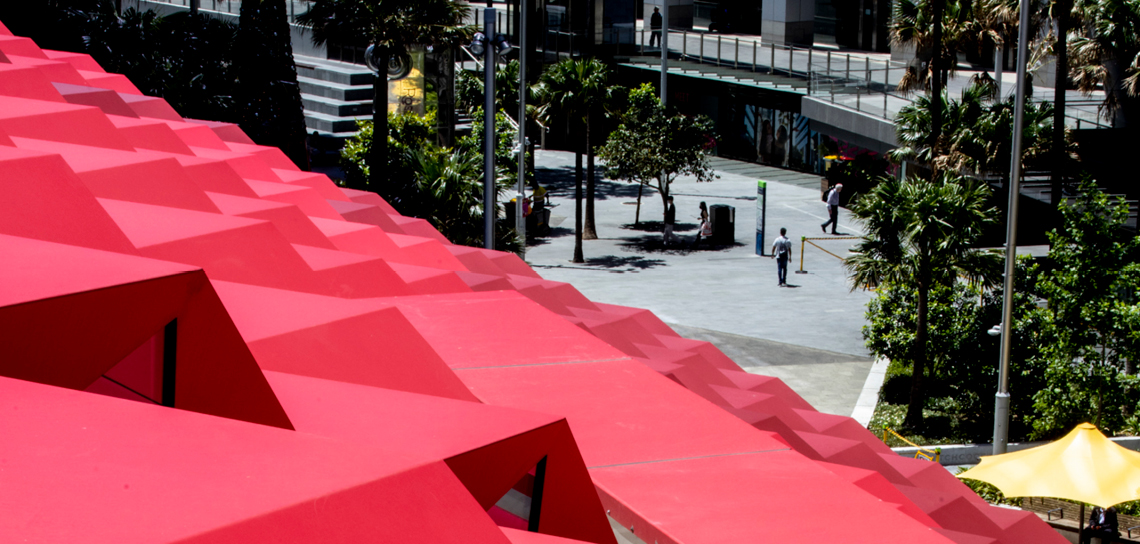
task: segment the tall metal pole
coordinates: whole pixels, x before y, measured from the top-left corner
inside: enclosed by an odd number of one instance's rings
[[[199,10],[200,0],[189,0],[189,9],[191,16],[198,16]]]
[[[995,45],[994,58],[994,66],[996,90],[996,100],[999,101],[1003,100],[1002,89],[1003,68],[1002,64],[1003,58],[1003,51],[1004,45]]]
[[[998,390],[995,397],[995,419],[993,443],[993,454],[998,455],[1007,452],[1010,397],[1008,391],[1010,351],[1013,328],[1012,313],[1012,303],[1016,257],[1016,232],[1021,170],[1022,136],[1026,76],[1029,9],[1031,2],[1023,0],[1020,7],[1017,76],[1011,158],[1011,171],[1008,200],[1006,254],[1001,333],[1001,352]]]
[[[526,74],[528,45],[527,38],[527,0],[520,0],[519,57],[519,91],[518,142],[520,152],[518,156],[518,174],[516,208],[516,231],[521,239],[521,250],[524,257],[526,248],[526,222],[523,214],[525,193],[526,155],[526,106],[527,84]]]
[[[489,7],[484,9],[484,32],[486,41],[484,57],[485,97],[484,116],[484,246],[488,249],[495,249],[495,222],[497,218],[495,172],[495,74],[496,45],[495,38],[496,13],[494,8]]]
[[[662,105],[665,106],[667,101],[667,83],[668,61],[669,12],[669,0],[663,0],[663,4],[662,17],[663,21],[661,29],[662,33],[660,41],[661,53],[661,57],[660,66],[661,70],[660,91],[660,97]]]

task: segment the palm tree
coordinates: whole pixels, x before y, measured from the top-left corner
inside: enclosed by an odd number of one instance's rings
[[[945,82],[944,71],[956,71],[957,57],[956,40],[947,38],[945,34],[948,18],[952,23],[962,21],[960,16],[969,12],[968,7],[963,7],[963,0],[899,0],[894,4],[890,28],[890,42],[893,47],[907,46],[914,47],[917,65],[909,66],[899,84],[899,91],[909,91],[930,86],[932,96],[941,98]],[[941,133],[942,123],[942,104],[937,99],[932,103],[931,132],[926,135],[930,146],[936,146]],[[957,27],[951,24],[950,37],[963,33]],[[950,18],[945,17],[948,10]]]
[[[907,69],[899,84],[899,90],[905,92],[929,88],[931,96],[940,96],[946,86],[947,78],[957,71],[958,55],[972,51],[981,52],[988,42],[999,46],[1017,33],[1017,0],[895,0],[890,27],[890,38],[892,46],[914,47],[916,56],[915,63]],[[937,100],[929,103],[931,120],[930,131],[925,136],[929,141],[928,146],[936,147],[946,125],[943,119],[943,103]],[[1031,20],[1031,32],[1039,23],[1039,16]]]
[[[311,29],[313,43],[320,45],[333,41],[361,46],[371,44],[377,47],[381,66],[387,66],[392,59],[403,58],[412,45],[451,45],[461,43],[469,39],[473,32],[471,28],[461,25],[470,10],[466,5],[450,0],[387,0],[380,2],[373,0],[315,0],[308,11],[296,17],[298,23]],[[381,73],[374,81],[373,117],[375,140],[369,162],[372,166],[369,183],[378,185],[386,180],[387,151],[387,79]]]
[[[931,289],[937,285],[950,285],[960,277],[993,286],[1000,277],[1001,257],[996,251],[980,251],[972,248],[985,227],[997,221],[998,211],[986,204],[989,190],[984,184],[948,173],[942,173],[934,180],[885,178],[851,207],[852,215],[863,223],[866,233],[854,252],[844,263],[855,288],[891,285],[912,288],[917,295],[916,349],[912,356],[913,369],[909,404],[904,422],[905,428],[922,429],[925,399],[924,376],[928,361],[926,346],[928,334],[928,299]]]
[[[944,136],[932,147],[927,136],[932,132],[931,98],[924,96],[918,97],[914,103],[903,108],[896,117],[896,137],[901,146],[890,151],[889,156],[894,162],[913,161],[928,166],[935,171],[970,172],[979,175],[995,175],[1005,180],[1009,173],[1013,119],[1013,98],[994,103],[994,88],[990,82],[976,82],[963,90],[959,100],[950,100],[944,95],[941,101],[944,113],[941,131]],[[1051,140],[1053,108],[1049,102],[1029,103],[1025,105],[1023,121],[1023,161],[1027,164],[1043,164],[1053,149]],[[1063,147],[1062,152],[1067,154],[1067,147]]]
[[[1055,22],[1056,35],[1052,41],[1055,61],[1053,140],[1054,159],[1051,170],[1051,187],[1050,204],[1059,207],[1062,192],[1061,185],[1064,175],[1066,161],[1064,153],[1065,145],[1065,126],[1064,119],[1066,103],[1065,92],[1069,86],[1069,66],[1068,39],[1070,28],[1074,22],[1072,0],[1053,0],[1050,4],[1050,16]]]
[[[1140,109],[1137,99],[1140,95],[1140,15],[1140,4],[1129,0],[1075,0],[1072,12],[1086,23],[1073,29],[1075,35],[1069,36],[1070,74],[1078,89],[1087,93],[1099,88],[1105,91],[1104,106],[1112,117],[1113,126],[1121,128],[1136,124]]]
[[[235,65],[237,78],[238,111],[241,129],[259,144],[279,147],[299,168],[309,170],[303,109],[289,34],[289,23],[284,0],[242,0],[235,48],[237,52]]]
[[[538,91],[539,115],[545,119],[560,118],[566,120],[571,130],[578,125],[583,126],[585,135],[581,146],[575,149],[576,211],[575,247],[573,261],[577,263],[584,262],[582,251],[582,239],[597,239],[596,230],[593,218],[594,177],[593,166],[593,151],[591,143],[591,125],[597,113],[612,96],[614,90],[608,85],[609,69],[604,63],[596,59],[566,59],[549,67],[541,77]],[[589,166],[586,201],[586,226],[583,230],[582,195],[582,152],[589,154]]]
[[[481,155],[460,150],[430,148],[407,150],[407,157],[413,168],[415,184],[418,190],[421,207],[420,216],[426,219],[453,243],[481,248],[483,242],[482,159]]]

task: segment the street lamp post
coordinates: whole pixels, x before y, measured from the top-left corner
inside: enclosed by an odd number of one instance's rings
[[[484,248],[494,250],[494,227],[497,219],[495,169],[496,126],[495,121],[495,66],[499,55],[508,53],[512,46],[505,37],[495,34],[496,12],[489,4],[484,10],[484,32],[475,34],[470,46],[471,51],[474,56],[483,58],[484,70],[484,225]]]
[[[667,102],[667,88],[668,54],[669,0],[663,0],[662,17],[663,21],[659,43],[661,50],[661,57],[660,66],[661,70],[660,79],[660,99],[663,107]]]
[[[485,249],[495,249],[494,229],[497,213],[495,202],[495,134],[496,130],[495,119],[495,67],[496,53],[492,38],[495,34],[496,10],[490,6],[484,9],[484,35],[488,41],[484,47],[484,92],[485,96],[484,113],[484,245]]]
[[[516,217],[516,233],[520,239],[522,255],[525,259],[526,243],[526,220],[524,213],[526,158],[527,140],[525,135],[526,131],[526,106],[527,84],[526,76],[528,43],[527,38],[527,0],[520,0],[519,15],[520,19],[519,40],[519,85],[518,146],[519,150],[518,159],[518,174],[515,219]]]
[[[1015,105],[1011,157],[1011,174],[1008,189],[1008,204],[1003,305],[1001,328],[1001,347],[998,390],[995,396],[995,418],[993,444],[993,455],[999,455],[1007,452],[1010,396],[1008,392],[1009,372],[1012,332],[1012,303],[1016,257],[1016,231],[1021,169],[1023,115],[1024,111],[1027,55],[1029,8],[1030,2],[1023,1],[1020,6],[1017,78],[1015,89]]]

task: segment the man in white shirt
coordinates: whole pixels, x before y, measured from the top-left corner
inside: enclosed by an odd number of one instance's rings
[[[827,226],[831,224],[831,234],[835,235],[838,234],[836,230],[838,223],[839,195],[843,186],[842,184],[836,184],[829,192],[826,200],[829,216],[829,220],[821,225],[821,229],[825,234],[827,231]]]
[[[778,237],[774,242],[772,249],[772,257],[777,259],[779,287],[786,287],[787,266],[792,256],[792,241],[786,237],[786,228],[780,228],[780,237]]]

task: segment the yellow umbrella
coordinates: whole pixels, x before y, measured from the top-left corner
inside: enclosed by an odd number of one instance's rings
[[[1025,450],[1000,455],[983,457],[980,464],[957,477],[983,481],[994,485],[1009,497],[1050,497],[1067,499],[1107,507],[1123,502],[1140,499],[1140,454],[1122,447],[1109,440],[1092,424],[1082,423],[1062,439],[1049,444]]]

